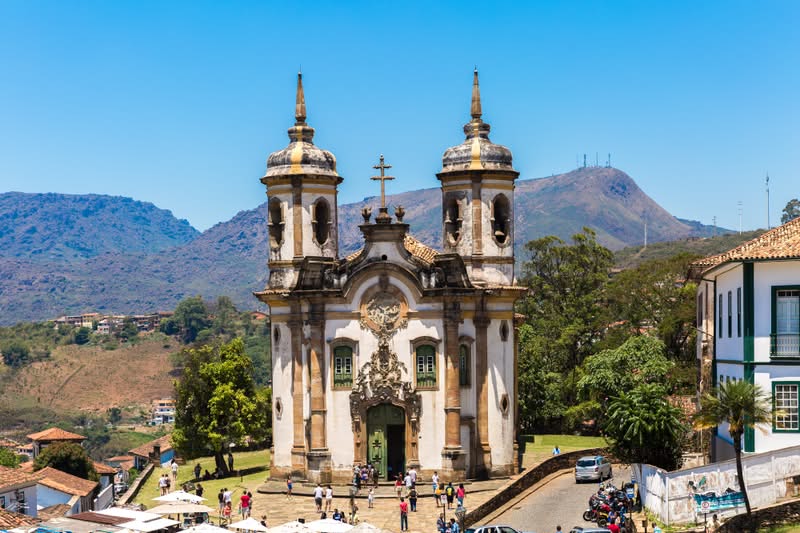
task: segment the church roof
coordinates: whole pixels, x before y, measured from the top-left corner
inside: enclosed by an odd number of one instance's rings
[[[432,263],[439,252],[423,243],[410,235],[406,233],[403,243],[404,247],[412,256],[425,262],[426,263]],[[347,256],[346,255],[345,261],[349,263],[356,261],[360,257],[364,250],[363,247],[358,250]]]
[[[692,270],[702,272],[724,263],[737,261],[795,259],[800,258],[800,217],[787,223],[768,231],[757,237],[723,253],[701,259],[692,263]]]
[[[447,149],[443,156],[442,173],[469,170],[501,170],[515,172],[512,163],[512,153],[507,147],[492,143],[489,139],[490,125],[481,119],[482,111],[477,68],[474,72],[471,108],[471,121],[465,125],[463,129],[466,136],[465,141],[459,145]]]

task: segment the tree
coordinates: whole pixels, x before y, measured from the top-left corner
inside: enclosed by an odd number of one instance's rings
[[[561,430],[557,424],[561,419],[565,410],[565,406],[562,400],[562,386],[565,378],[561,372],[552,371],[540,355],[546,351],[538,348],[538,343],[543,339],[535,335],[532,327],[528,324],[523,324],[519,330],[518,390],[520,415],[519,420],[521,434],[532,433],[538,430],[552,430],[557,432]]]
[[[119,337],[124,340],[130,341],[137,337],[139,332],[138,327],[135,320],[131,317],[126,317],[123,321],[122,329],[120,330]]]
[[[7,448],[0,448],[0,465],[6,467],[15,468],[19,465],[20,461],[20,457],[13,452]]]
[[[519,304],[519,311],[525,314],[532,331],[524,346],[520,344],[522,359],[519,365],[530,375],[520,375],[520,380],[535,388],[545,387],[541,380],[550,380],[553,374],[565,375],[557,383],[561,383],[558,402],[549,402],[551,406],[561,403],[568,405],[574,403],[576,395],[577,368],[586,356],[593,352],[595,343],[601,338],[606,325],[603,310],[604,291],[612,261],[612,253],[596,242],[596,233],[585,227],[582,233],[573,235],[570,245],[553,235],[529,242],[526,246],[531,258],[523,264],[523,281],[530,289],[530,294]],[[521,420],[521,425],[531,424],[533,420]]]
[[[705,394],[701,400],[700,408],[694,419],[694,424],[697,429],[705,429],[719,426],[727,422],[730,436],[733,441],[739,485],[744,497],[748,521],[752,517],[750,504],[743,475],[742,458],[742,438],[746,429],[771,422],[772,418],[770,408],[771,400],[760,387],[745,380],[726,381],[711,392]]]
[[[800,200],[796,199],[791,199],[786,205],[782,211],[781,222],[783,224],[800,217]]]
[[[613,455],[624,462],[646,463],[668,470],[673,470],[681,466],[682,450],[689,429],[684,423],[681,409],[668,403],[665,390],[660,384],[641,384],[629,392],[623,392],[609,404],[604,429]]]
[[[122,410],[118,407],[115,406],[108,409],[107,411],[109,423],[113,426],[118,424],[122,419]]]
[[[22,366],[28,362],[30,358],[30,350],[24,342],[17,340],[12,340],[4,344],[0,349],[2,352],[3,360],[6,365],[13,367],[18,367]]]
[[[208,311],[205,304],[200,296],[186,298],[180,302],[176,308],[173,317],[175,323],[178,327],[184,343],[189,343],[194,342],[199,332],[209,327]]]
[[[214,318],[212,323],[214,335],[230,335],[234,333],[235,321],[238,316],[238,312],[230,297],[226,296],[220,296],[215,303],[213,311]]]
[[[246,436],[257,442],[264,442],[270,429],[271,415],[267,392],[263,389],[257,389],[254,381],[252,362],[246,354],[242,340],[238,338],[226,344],[218,345],[205,345],[198,348],[188,348],[184,350],[184,374],[176,384],[176,410],[175,429],[172,436],[173,443],[183,457],[192,458],[210,452],[214,455],[217,468],[224,474],[229,473],[225,458],[230,444],[241,444]]]
[[[87,327],[80,327],[76,332],[74,338],[74,342],[79,345],[83,345],[88,343],[90,339],[91,330]]]
[[[73,442],[56,442],[46,447],[36,458],[34,462],[34,471],[37,471],[48,466],[84,479],[98,480],[98,477],[92,462],[84,448]]]

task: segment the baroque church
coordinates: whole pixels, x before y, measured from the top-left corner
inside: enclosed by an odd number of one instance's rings
[[[293,477],[321,483],[350,482],[354,465],[372,463],[386,480],[413,467],[427,480],[436,470],[445,481],[508,475],[517,471],[517,339],[514,303],[526,290],[514,283],[514,186],[519,173],[513,168],[510,150],[489,140],[490,124],[483,122],[477,70],[473,80],[470,121],[464,126],[465,142],[446,150],[437,179],[441,182],[443,243],[440,252],[413,238],[400,205],[390,213],[383,194],[387,168],[382,155],[375,180],[381,183],[380,207],[362,209],[363,248],[343,258],[338,254],[337,191],[343,179],[337,172],[335,155],[313,145],[314,129],[307,124],[302,76],[298,74],[295,124],[288,131],[290,145],[269,155],[264,183],[268,193],[269,279],[266,289],[254,295],[269,306],[271,319],[274,447],[270,474],[275,478]]]

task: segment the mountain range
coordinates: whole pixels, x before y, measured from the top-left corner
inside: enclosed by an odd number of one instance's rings
[[[240,309],[258,308],[252,292],[263,288],[267,278],[267,204],[243,212],[201,233],[166,210],[128,198],[97,195],[35,194],[11,192],[0,194],[0,325],[50,319],[61,315],[92,312],[125,314],[173,309],[182,298],[199,295],[209,299],[229,295]],[[515,235],[518,261],[524,260],[524,243],[541,236],[556,235],[565,240],[586,226],[596,230],[599,242],[614,250],[643,243],[645,219],[649,242],[677,240],[712,235],[712,227],[675,218],[642,191],[631,177],[615,168],[586,167],[551,177],[518,181],[515,196]],[[435,248],[441,248],[441,192],[438,187],[386,196],[389,204],[406,208],[405,220],[417,238]],[[340,257],[361,247],[361,207],[378,204],[376,196],[358,202],[339,206]]]

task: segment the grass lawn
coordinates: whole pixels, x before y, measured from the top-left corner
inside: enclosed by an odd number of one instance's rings
[[[247,489],[254,493],[257,487],[265,481],[268,475],[270,458],[269,450],[258,450],[260,451],[234,453],[234,470],[254,470],[241,477],[229,477],[224,479],[201,482],[204,489],[203,497],[207,498],[206,504],[213,508],[217,508],[217,495],[220,489],[225,488],[233,490],[237,502],[242,490]],[[169,473],[168,469],[157,468],[140,490],[134,502],[143,504],[149,508],[159,504],[152,499],[159,496],[158,479],[162,473]],[[193,469],[195,464],[199,462],[202,470],[215,471],[214,457],[204,457],[192,461],[180,466],[178,473],[178,487],[184,483],[193,480],[194,476]],[[175,490],[174,485],[170,490]]]
[[[794,524],[796,525],[789,525],[775,526],[768,528],[758,530],[763,533],[800,533],[800,525]]]
[[[523,436],[523,442],[525,447],[523,451],[523,467],[529,467],[538,464],[551,457],[553,448],[557,445],[560,449],[562,453],[606,446],[607,444],[603,437],[592,437],[569,435],[527,435]]]

